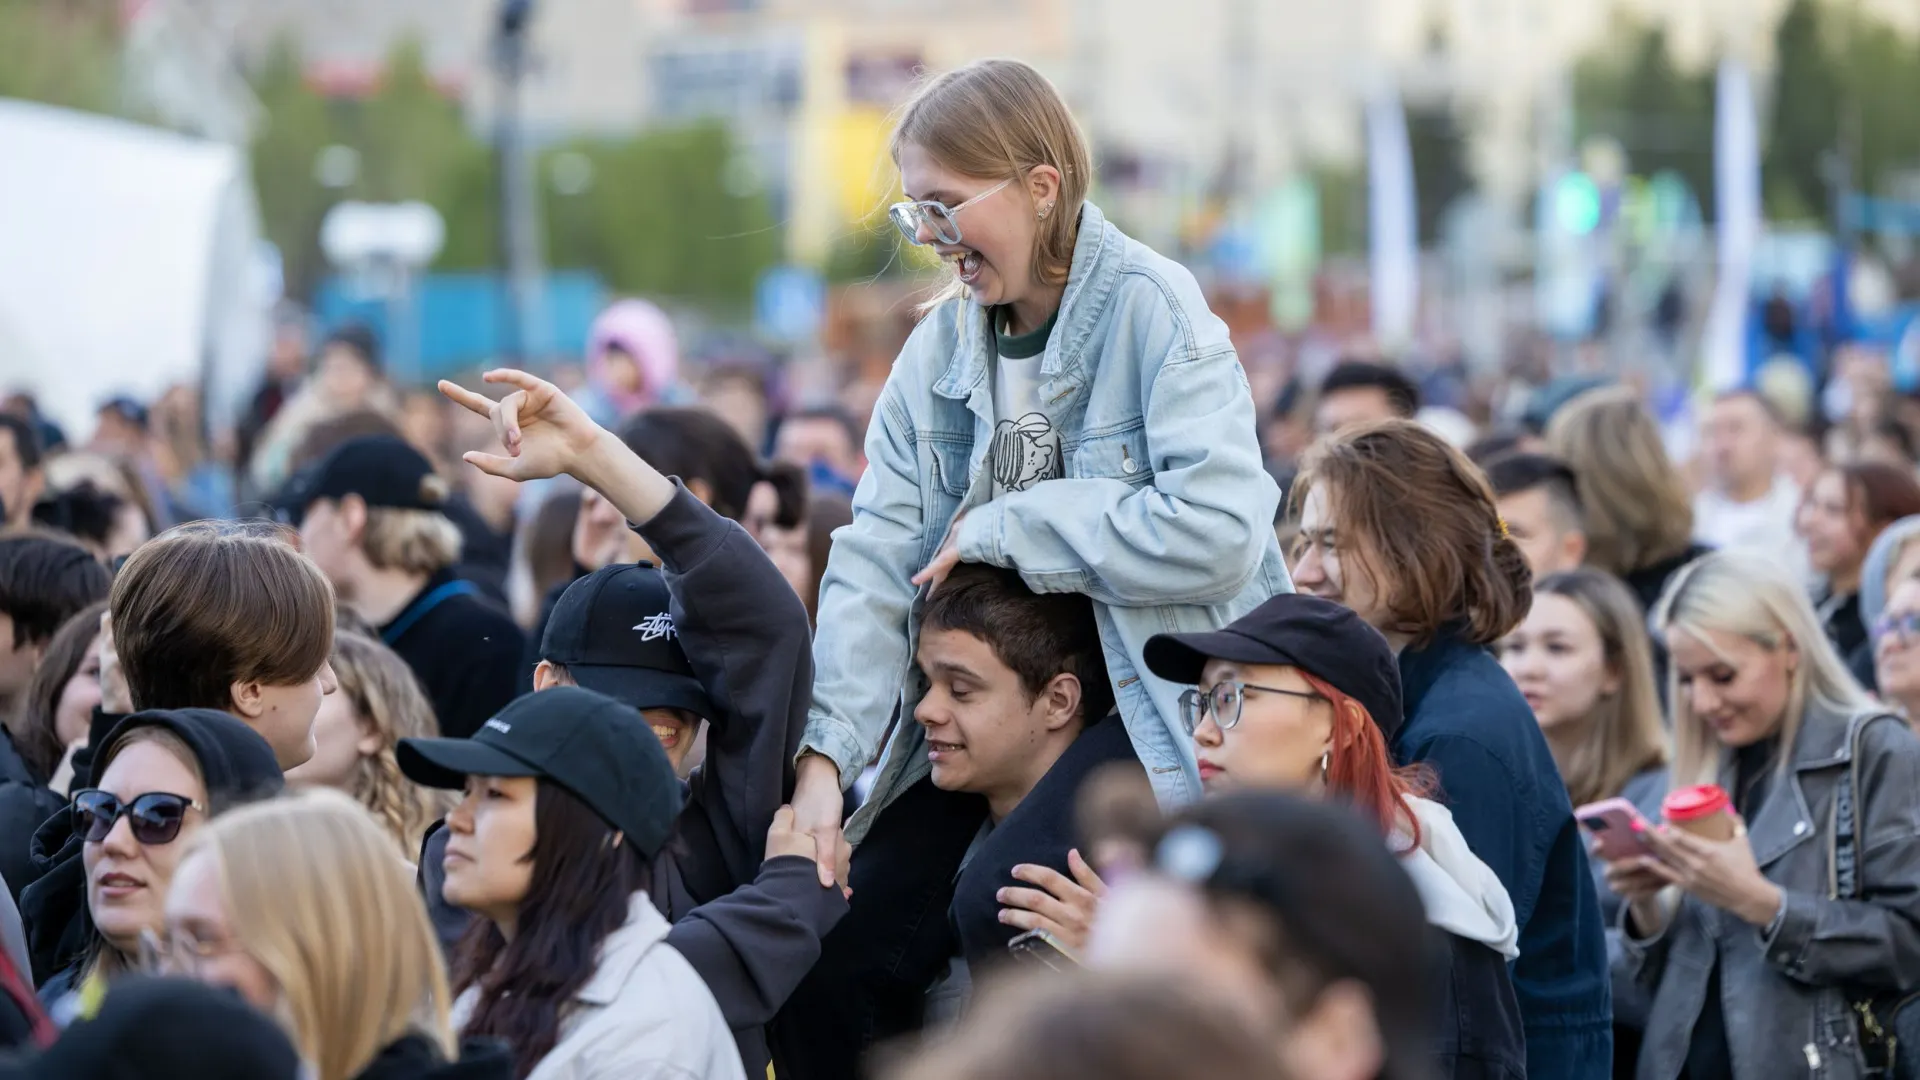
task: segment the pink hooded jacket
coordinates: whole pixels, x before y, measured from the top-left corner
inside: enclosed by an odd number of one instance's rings
[[[600,314],[591,326],[587,347],[587,377],[591,385],[603,395],[621,418],[659,402],[663,394],[678,381],[678,342],[670,320],[656,305],[644,300],[629,299],[616,302]],[[637,392],[622,393],[608,385],[605,374],[607,348],[616,346],[633,357],[641,370],[642,386]]]

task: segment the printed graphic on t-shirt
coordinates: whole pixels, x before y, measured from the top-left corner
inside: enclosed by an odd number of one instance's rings
[[[1030,412],[1015,420],[1002,420],[996,426],[990,450],[990,461],[997,493],[1024,490],[1043,480],[1058,478],[1062,473],[1060,436],[1045,413]]]

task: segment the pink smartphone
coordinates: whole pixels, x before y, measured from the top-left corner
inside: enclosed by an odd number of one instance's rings
[[[1651,826],[1630,801],[1616,797],[1581,806],[1574,811],[1575,818],[1594,839],[1593,849],[1599,858],[1611,862],[1635,856],[1652,856],[1653,852],[1642,834]]]

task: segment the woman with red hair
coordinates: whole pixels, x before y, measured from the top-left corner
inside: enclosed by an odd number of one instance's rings
[[[1526,1076],[1525,1036],[1507,964],[1518,955],[1518,926],[1509,895],[1494,872],[1472,852],[1447,809],[1426,797],[1434,788],[1423,766],[1394,767],[1387,745],[1404,720],[1397,658],[1385,637],[1345,606],[1305,594],[1281,594],[1219,631],[1155,636],[1144,647],[1145,663],[1156,676],[1193,687],[1181,697],[1183,722],[1195,741],[1200,777],[1208,793],[1254,789],[1282,790],[1346,801],[1376,823],[1420,891],[1430,924],[1447,940],[1445,976],[1434,1075],[1453,1078],[1518,1078]]]

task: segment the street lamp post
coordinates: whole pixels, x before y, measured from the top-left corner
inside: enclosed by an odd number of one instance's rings
[[[495,58],[499,81],[496,121],[497,182],[500,216],[500,254],[505,283],[500,310],[500,352],[505,363],[523,366],[534,350],[546,343],[541,308],[542,262],[534,164],[528,148],[520,93],[528,64],[527,36],[535,0],[501,0],[495,42]]]

